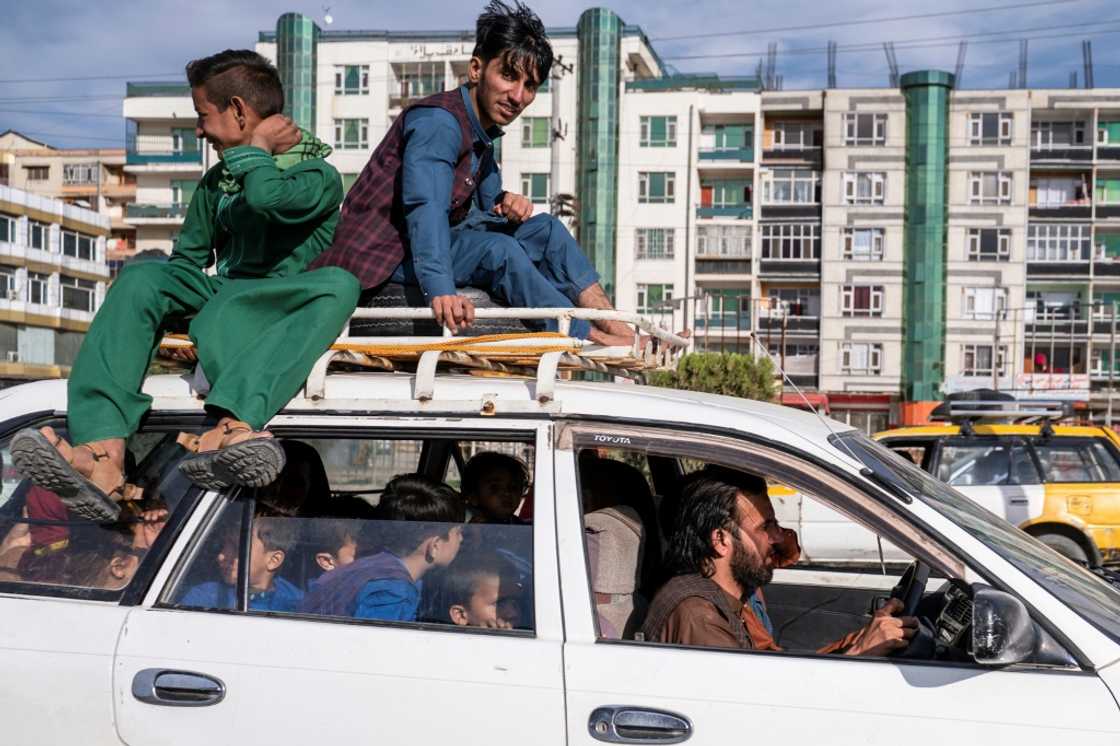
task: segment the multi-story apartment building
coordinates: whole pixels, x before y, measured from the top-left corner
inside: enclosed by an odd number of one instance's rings
[[[111,233],[111,218],[97,212],[7,186],[0,186],[0,386],[32,379],[66,377],[95,312],[102,302],[110,272],[106,260],[106,242]]]
[[[1120,299],[1120,90],[956,90],[952,75],[932,70],[905,74],[896,89],[763,90],[757,79],[668,73],[643,33],[604,8],[585,11],[576,27],[549,30],[562,66],[499,143],[498,153],[506,187],[526,194],[545,211],[560,194],[574,197],[573,228],[620,308],[654,314],[670,325],[694,329],[697,348],[772,354],[785,370],[788,402],[810,401],[868,430],[920,419],[946,393],[983,387],[1081,400],[1092,417],[1111,417],[1111,388],[1120,388],[1112,304]],[[287,88],[289,114],[335,148],[332,161],[351,185],[388,127],[411,101],[462,82],[473,43],[471,32],[322,31],[304,15],[288,14],[258,37],[257,50],[277,63]],[[124,109],[137,134],[126,168],[137,175],[139,212],[158,212],[137,223],[137,245],[170,248],[190,187],[214,158],[185,131],[193,115],[186,88],[131,83]]]
[[[106,244],[106,252],[111,267],[116,268],[136,252],[135,227],[125,221],[125,215],[136,194],[136,178],[125,171],[125,149],[92,149],[56,148],[13,131],[0,134],[0,186],[8,186],[96,211],[110,219],[111,234]]]

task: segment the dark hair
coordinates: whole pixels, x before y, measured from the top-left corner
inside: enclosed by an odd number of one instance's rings
[[[303,516],[317,512],[323,503],[329,500],[331,495],[329,480],[322,460],[317,450],[310,444],[296,440],[283,439],[278,442],[285,453],[285,465],[273,483],[256,491],[257,514],[272,516]],[[291,480],[302,478],[296,472],[300,469],[306,469],[307,492],[292,499],[284,493],[283,487]]]
[[[767,495],[766,482],[760,477],[717,466],[709,466],[688,476],[682,485],[680,501],[675,518],[666,558],[669,567],[675,575],[697,573],[709,578],[714,570],[712,560],[717,556],[711,543],[711,533],[718,529],[733,529],[740,519],[737,498],[740,492],[750,495]]]
[[[553,51],[543,24],[535,13],[518,0],[513,0],[512,5],[500,0],[491,0],[478,18],[476,24],[476,46],[471,54],[486,62],[499,58],[507,68],[520,71],[534,78],[537,85],[541,84],[548,77],[553,61]]]
[[[386,485],[376,510],[376,516],[380,520],[381,546],[400,557],[412,552],[427,539],[434,537],[447,537],[451,524],[462,524],[465,520],[465,506],[460,496],[450,487],[420,474],[409,474],[396,477]],[[388,525],[389,521],[399,522],[399,525]]]
[[[509,572],[503,560],[496,553],[484,551],[478,551],[459,557],[447,568],[443,582],[443,599],[448,609],[453,605],[467,605],[477,590],[480,580],[490,576],[500,577]]]
[[[294,549],[300,539],[300,520],[292,518],[272,517],[256,517],[254,521],[254,529],[267,551],[282,551],[287,555]]]
[[[233,96],[239,96],[262,118],[282,112],[284,107],[284,91],[278,71],[266,58],[250,50],[227,50],[189,62],[186,67],[187,78],[191,87],[204,87],[207,100],[221,111],[226,111]]]
[[[361,521],[336,518],[319,518],[306,521],[305,526],[305,540],[304,544],[312,553],[327,552],[336,556],[348,540],[357,543],[366,524]]]
[[[467,495],[476,495],[483,475],[489,472],[497,470],[506,470],[519,479],[523,488],[528,486],[529,476],[527,467],[520,459],[503,453],[493,451],[479,452],[468,460],[462,469],[461,476],[462,494]]]

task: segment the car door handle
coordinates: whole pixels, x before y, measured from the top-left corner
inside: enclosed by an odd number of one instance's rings
[[[604,706],[595,709],[591,714],[588,725],[591,736],[597,740],[610,743],[631,744],[675,744],[688,740],[692,734],[692,724],[686,717],[666,711],[632,706]]]
[[[132,684],[132,694],[139,701],[155,705],[185,707],[207,706],[219,703],[225,697],[226,687],[222,681],[214,677],[194,672],[151,668],[139,671],[134,677]]]

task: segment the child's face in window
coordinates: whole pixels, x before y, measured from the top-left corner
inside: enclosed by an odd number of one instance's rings
[[[451,605],[449,615],[453,623],[460,626],[471,626],[500,629],[512,629],[520,623],[520,603],[512,593],[517,590],[516,585],[508,579],[503,580],[499,575],[482,575],[476,583],[474,592],[466,604]]]
[[[250,549],[249,578],[250,590],[259,591],[268,590],[271,586],[272,576],[284,561],[284,552],[277,550],[268,550],[258,535],[258,529],[254,527]],[[229,585],[236,585],[239,567],[237,535],[232,534],[227,537],[219,554],[217,560],[222,572],[224,582]]]
[[[477,492],[473,497],[473,501],[478,508],[489,520],[505,520],[514,514],[524,495],[525,485],[520,474],[515,474],[507,469],[495,469],[479,478]]]
[[[321,552],[316,554],[315,558],[318,565],[324,572],[333,570],[350,564],[355,561],[358,547],[354,538],[347,536],[343,543],[334,553],[328,552]]]

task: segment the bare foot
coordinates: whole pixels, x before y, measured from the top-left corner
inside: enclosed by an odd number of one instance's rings
[[[595,320],[591,324],[610,338],[616,341],[596,343],[613,345],[624,344],[631,344],[633,339],[633,329],[623,321],[605,320]],[[609,298],[599,283],[594,283],[580,292],[577,301],[577,305],[582,308],[606,310],[614,310]],[[629,341],[617,341],[627,337]]]

